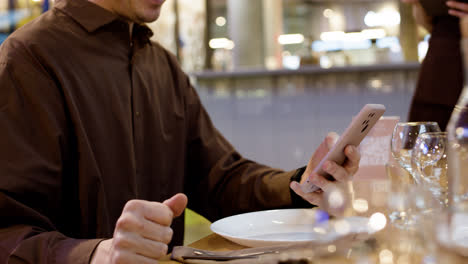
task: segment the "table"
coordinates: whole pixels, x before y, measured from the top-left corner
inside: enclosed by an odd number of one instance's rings
[[[385,203],[382,199],[375,195],[372,196],[373,193],[384,193],[388,190],[387,186],[389,182],[385,179],[374,180],[365,179],[367,180],[361,180],[355,181],[353,185],[357,194],[356,198],[371,200],[370,205],[373,211],[380,210],[378,209],[384,207]],[[190,247],[207,250],[218,251],[223,251],[243,249],[247,247],[236,244],[216,234],[211,234],[189,245]],[[179,262],[170,260],[170,256],[169,255],[159,262],[161,263],[166,264],[172,263],[174,264]]]
[[[368,251],[364,250],[354,254],[367,259],[364,263],[387,264],[421,264],[426,253],[421,253],[418,246],[424,243],[427,236],[419,236],[407,231],[396,228],[388,224],[386,228],[376,233],[371,238],[379,245],[372,251]],[[362,199],[368,201],[369,208],[364,214],[369,216],[376,212],[381,212],[387,215],[388,213],[387,203],[388,193],[390,189],[388,179],[382,178],[378,179],[366,179],[353,182],[355,193],[354,199]],[[215,251],[223,251],[243,249],[246,247],[231,242],[216,234],[211,234],[189,245],[191,247],[199,249]],[[438,262],[430,262],[433,263],[468,263],[468,259],[458,255],[438,245],[434,245],[433,252],[440,258]],[[320,263],[357,263],[347,259],[342,255],[333,256],[325,261],[320,260]],[[169,254],[159,262],[163,264],[177,264],[178,262],[170,260]],[[392,256],[392,252],[399,252]],[[336,247],[340,247],[338,243]]]
[[[211,234],[189,245],[190,247],[207,250],[222,251],[244,249],[245,247],[229,241],[216,234]],[[368,260],[375,262],[366,262],[364,263],[387,264],[393,263],[400,264],[411,264],[415,263],[420,264],[422,263],[423,256],[417,254],[405,258],[405,256],[399,258],[392,261],[385,260],[385,256],[382,256],[382,251],[369,254]],[[447,263],[458,264],[467,263],[468,259],[455,254],[440,247],[437,247],[436,251],[441,260],[431,263]],[[343,256],[337,256],[335,257],[329,258],[324,262],[319,263],[355,263],[351,261],[347,261]],[[170,260],[170,255],[167,255],[164,259],[160,260],[159,264],[180,264],[179,262]],[[379,234],[380,240],[382,236],[387,236],[389,232],[384,232]]]

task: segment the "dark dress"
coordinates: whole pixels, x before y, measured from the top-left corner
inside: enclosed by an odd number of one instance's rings
[[[433,28],[429,44],[429,50],[421,66],[418,82],[412,101],[408,118],[408,121],[436,121],[442,130],[446,130],[445,129],[463,86],[463,69],[461,57],[460,42],[461,38],[458,17],[444,16],[435,17],[433,21]]]

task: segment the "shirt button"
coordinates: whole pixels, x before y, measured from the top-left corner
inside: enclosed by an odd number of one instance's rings
[[[140,116],[140,112],[138,111],[136,111],[136,116],[139,117]]]

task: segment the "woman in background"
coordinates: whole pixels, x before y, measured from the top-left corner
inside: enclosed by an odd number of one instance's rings
[[[413,15],[416,21],[427,29],[431,34],[428,52],[421,66],[417,86],[411,103],[408,121],[436,121],[444,131],[463,87],[463,67],[461,57],[460,43],[461,37],[459,23],[459,17],[463,16],[468,14],[468,4],[454,1],[449,1],[446,3],[450,10],[441,13],[437,8],[432,9],[428,8],[434,3],[434,0],[402,0],[402,2],[411,4],[413,9]]]

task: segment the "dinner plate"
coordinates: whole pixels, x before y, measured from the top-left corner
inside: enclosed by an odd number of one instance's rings
[[[215,222],[211,226],[211,230],[215,233],[227,239],[244,246],[251,247],[256,247],[315,242],[318,243],[328,243],[351,233],[368,235],[374,231],[368,226],[369,219],[365,217],[349,217],[337,220],[327,220],[326,213],[316,209],[280,209],[276,210],[260,211],[236,215],[224,218]]]

